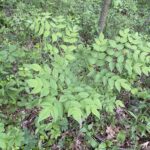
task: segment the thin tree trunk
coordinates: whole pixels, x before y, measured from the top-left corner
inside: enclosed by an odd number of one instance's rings
[[[103,0],[103,4],[102,9],[100,13],[99,24],[99,31],[100,33],[104,31],[106,24],[106,20],[108,15],[109,7],[111,3],[111,0]]]

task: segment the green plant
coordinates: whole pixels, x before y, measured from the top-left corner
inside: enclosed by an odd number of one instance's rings
[[[147,42],[142,41],[140,35],[139,37],[138,33],[134,34],[130,34],[128,29],[127,29],[123,31],[120,31],[120,36],[118,36],[113,40],[105,40],[102,34],[100,37],[95,40],[95,44],[93,46],[93,50],[89,53],[91,53],[92,57],[88,57],[88,61],[90,66],[95,66],[93,67],[89,67],[92,68],[92,72],[88,73],[91,74],[95,82],[99,82],[101,83],[110,90],[116,90],[119,92],[123,89],[130,92],[134,95],[138,94],[138,88],[140,91],[140,83],[136,82],[140,80],[140,76],[143,74],[148,77],[150,71],[149,62],[150,58],[149,53],[149,43]]]
[[[150,92],[149,88],[150,60],[150,46],[149,39],[147,35],[148,31],[144,26],[141,30],[141,25],[145,24],[144,17],[140,20],[142,9],[146,17],[148,13],[148,3],[143,2],[132,1],[133,8],[130,1],[113,1],[106,27],[105,36],[102,34],[96,38],[97,34],[97,28],[101,1],[97,0],[76,1],[56,0],[52,1],[42,0],[37,1],[33,0],[27,1],[8,0],[0,2],[0,26],[1,40],[0,49],[0,122],[0,149],[7,149],[72,149],[119,149],[128,145],[132,149],[139,147],[140,143],[148,141],[150,129],[149,126],[149,104]],[[143,34],[132,32],[138,29]],[[123,24],[114,25],[117,22],[122,22],[124,19]],[[133,30],[125,29],[126,26]],[[119,28],[123,29],[118,34]],[[135,20],[127,18],[133,18],[137,16]],[[114,37],[115,33],[119,35]],[[139,6],[142,2],[143,6]]]
[[[150,31],[148,18],[149,10],[150,3],[146,0],[146,1],[141,0],[137,1],[131,0],[113,0],[112,2],[112,6],[109,11],[109,14],[107,26],[105,32],[105,33],[108,37],[112,37],[116,36],[119,31],[120,30],[124,28],[130,28],[130,30],[134,30],[132,31],[143,33],[148,35]]]
[[[3,149],[12,149],[10,148],[14,149],[18,149],[21,145],[24,140],[24,136],[23,138],[24,133],[20,130],[18,128],[10,127],[7,133],[5,133],[4,125],[2,122],[0,125],[0,137],[1,135],[0,142],[0,147]]]

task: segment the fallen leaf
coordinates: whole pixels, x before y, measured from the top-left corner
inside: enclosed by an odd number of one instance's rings
[[[118,127],[114,127],[114,129],[112,126],[108,126],[106,130],[107,135],[107,139],[113,139],[119,131],[119,128]]]
[[[148,146],[150,142],[148,142],[150,141],[146,142],[142,144],[141,143],[141,148],[144,149],[149,150],[147,148],[149,147],[150,148],[149,146]]]

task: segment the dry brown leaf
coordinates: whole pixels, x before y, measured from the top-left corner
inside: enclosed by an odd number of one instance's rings
[[[116,127],[108,126],[106,130],[107,135],[107,139],[111,139],[115,138],[116,135],[119,131],[119,127]]]
[[[107,135],[107,139],[113,139],[114,138],[116,133],[115,132],[112,127],[113,126],[108,126],[110,127],[107,127],[106,131]]]
[[[150,141],[146,142],[142,144],[141,145],[142,150],[143,149],[147,149],[150,142],[148,142]]]

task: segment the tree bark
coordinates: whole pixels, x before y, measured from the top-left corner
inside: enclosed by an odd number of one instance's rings
[[[109,7],[111,3],[111,0],[103,0],[103,4],[102,9],[100,13],[99,24],[99,31],[101,34],[104,30],[106,25],[106,20],[108,15]]]

